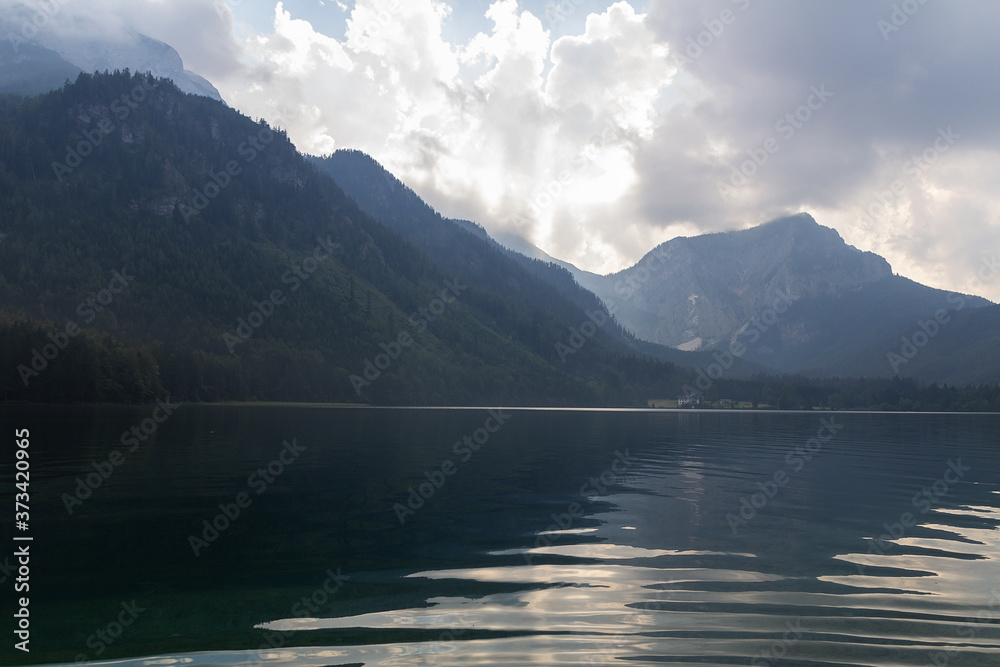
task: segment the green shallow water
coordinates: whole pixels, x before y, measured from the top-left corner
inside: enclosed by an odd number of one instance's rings
[[[752,412],[507,410],[492,416],[484,409],[388,409],[186,405],[130,452],[121,435],[150,416],[150,407],[0,407],[5,435],[24,427],[31,431],[31,653],[13,650],[13,593],[4,596],[2,664],[105,663],[132,665],[607,665],[1000,665],[1000,415],[842,414]],[[116,450],[123,456],[80,503],[70,502],[78,485]],[[0,464],[3,498],[13,496],[13,444]],[[6,543],[15,530],[6,512]],[[205,520],[222,530],[205,534]]]

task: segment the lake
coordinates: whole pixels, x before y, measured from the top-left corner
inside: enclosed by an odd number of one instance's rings
[[[1000,415],[716,411],[408,409],[170,405],[162,407],[0,407],[5,437],[30,429],[30,527],[17,535],[30,535],[30,654],[15,650],[11,561],[5,561],[2,664],[231,665],[656,665],[1000,665]],[[4,499],[14,496],[14,443],[0,465]],[[3,521],[14,533],[10,501]]]

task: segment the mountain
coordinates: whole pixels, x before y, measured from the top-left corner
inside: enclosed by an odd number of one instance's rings
[[[941,382],[958,385],[996,383],[999,376],[997,354],[1000,349],[1000,305],[981,308],[969,309],[955,315],[954,321],[942,325],[931,346],[919,348],[916,354],[902,368],[901,374],[928,382]],[[908,338],[912,341],[917,331],[922,329],[910,330]]]
[[[930,288],[896,275],[882,257],[847,245],[835,230],[819,225],[809,214],[798,214],[746,230],[674,239],[658,246],[633,267],[598,279],[586,275],[581,280],[610,306],[621,324],[640,338],[685,350],[740,349],[743,358],[779,371],[817,376],[917,377],[922,380],[959,382],[1000,381],[1000,361],[973,361],[935,373],[931,351],[919,363],[891,364],[888,355],[901,346],[901,337],[912,335],[920,323],[941,310],[951,314],[992,306],[987,300]],[[989,332],[976,318],[955,318],[961,323],[948,327],[949,337],[968,327],[963,337],[979,340]]]
[[[387,404],[636,405],[646,396],[675,394],[693,375],[619,343],[622,333],[607,318],[597,298],[579,289],[566,273],[566,288],[578,291],[579,303],[513,260],[501,248],[432,213],[403,235],[398,222],[410,213],[404,209],[377,222],[344,193],[335,180],[305,160],[282,133],[207,98],[185,95],[172,82],[143,75],[116,74],[84,75],[59,91],[28,99],[0,98],[0,210],[4,210],[0,292],[1,366],[9,371],[0,381],[2,396],[27,400],[144,399],[160,385],[177,397],[198,400],[246,399],[351,401]],[[115,103],[136,90],[146,91],[134,106]],[[130,378],[127,391],[117,368]]]
[[[490,236],[482,226],[470,221],[444,218],[370,156],[358,150],[339,150],[329,156],[311,159],[318,168],[331,176],[364,211],[398,233],[442,267],[483,288],[518,296],[524,304],[533,303],[535,307],[527,313],[534,322],[546,322],[555,313],[567,318],[576,327],[587,321],[586,314],[600,312],[600,318],[614,319],[594,293],[578,284],[579,270],[537,250],[530,256],[507,247]],[[715,361],[711,354],[686,352],[638,339],[616,324],[604,327],[587,345],[586,360],[609,365],[604,370],[614,367],[614,355],[637,354],[692,368],[705,367]],[[767,369],[744,360],[737,360],[729,370],[729,377],[745,378]],[[574,351],[560,356],[571,369],[577,369],[579,359]],[[553,348],[552,341],[545,341],[537,353],[548,354]],[[567,342],[568,333],[556,333],[556,340]],[[537,301],[523,299],[527,294],[541,296]],[[520,245],[530,252],[531,245],[525,242]],[[515,236],[507,240],[517,243]]]
[[[508,232],[500,232],[493,235],[495,240],[504,247],[528,258],[535,259],[547,264],[554,264],[566,270],[573,276],[577,283],[589,291],[594,292],[594,286],[599,284],[603,279],[602,275],[580,269],[573,264],[549,255],[529,242],[522,236]]]
[[[540,322],[555,312],[577,316],[581,309],[605,311],[601,302],[594,294],[579,286],[568,271],[551,262],[531,259],[510,251],[494,241],[482,227],[471,221],[449,219],[442,216],[410,189],[368,155],[357,150],[339,150],[328,157],[311,159],[319,170],[330,175],[365,212],[395,231],[437,263],[487,288],[516,293],[528,290],[544,295],[532,317]],[[616,338],[633,340],[629,336],[620,332]]]
[[[731,338],[755,316],[785,296],[795,302],[803,298],[836,297],[893,274],[887,262],[871,253],[864,253],[844,244],[835,231],[818,225],[810,216],[802,215],[775,221],[746,231],[677,238],[658,246],[631,268],[605,277],[596,287],[603,300],[621,299],[623,288],[634,285],[634,290],[617,311],[622,322],[641,338],[683,349],[712,348],[727,344]]]
[[[3,39],[0,43],[0,92],[25,96],[36,95],[59,88],[65,81],[74,79],[83,70],[64,59],[57,52],[32,44],[25,44],[16,49],[14,43]]]
[[[122,70],[143,73],[148,72],[158,78],[169,78],[184,92],[222,100],[218,90],[206,79],[186,69],[180,56],[173,47],[128,28],[119,34],[109,35],[100,30],[55,31],[44,24],[41,30],[35,30],[31,20],[38,13],[24,6],[14,6],[0,15],[0,34],[8,37],[0,43],[0,93],[35,95],[60,88],[67,80],[73,80],[81,73]]]
[[[0,369],[0,398],[9,401],[149,402],[155,399],[316,401],[419,405],[483,405],[642,406],[649,399],[673,398],[696,385],[708,398],[792,408],[819,406],[981,410],[1000,405],[1000,388],[922,388],[911,381],[815,381],[792,377],[739,377],[751,364],[707,351],[688,353],[637,340],[612,320],[596,296],[579,287],[564,268],[505,250],[474,224],[443,219],[367,156],[357,153],[336,160],[349,195],[332,175],[298,153],[285,135],[210,98],[182,93],[170,80],[119,72],[87,75],[54,92],[27,98],[0,96]],[[685,366],[665,361],[664,354],[679,355]]]
[[[943,307],[954,310],[948,294],[896,276],[883,258],[847,245],[835,230],[821,226],[805,214],[777,220],[749,230],[673,240],[657,247],[632,268],[604,277],[555,259],[515,235],[492,237],[476,222],[445,219],[373,159],[360,151],[342,150],[324,158],[313,158],[314,164],[334,178],[363,210],[393,229],[449,270],[459,270],[485,248],[500,249],[514,262],[588,312],[603,305],[622,327],[606,329],[607,344],[690,368],[708,368],[716,361],[715,354],[739,343],[726,377],[745,378],[764,373],[800,373],[816,377],[892,377],[897,374],[925,381],[963,384],[1000,381],[1000,366],[970,358],[950,365],[935,363],[934,345],[918,361],[890,364],[889,355],[914,325]],[[494,265],[471,279],[504,290],[504,272]],[[962,296],[958,310],[989,306],[984,299]],[[961,335],[980,340],[989,333],[981,327]],[[782,311],[774,326],[767,325],[776,308]],[[971,325],[960,324],[949,329],[950,336]],[[958,362],[961,352],[951,355],[951,361]]]
[[[944,294],[945,303],[940,300],[943,293],[938,293],[922,313],[891,333],[861,337],[863,342],[840,349],[831,344],[829,355],[816,354],[813,375],[827,376],[838,375],[843,376],[890,377],[896,375],[926,383],[942,383],[962,386],[969,385],[994,384],[1000,381],[1000,361],[996,352],[1000,349],[1000,306],[993,305],[981,306],[980,302],[958,294]],[[890,311],[897,306],[899,291],[884,290],[880,293],[873,289],[870,295],[878,299],[870,304],[872,308]],[[850,315],[859,304],[855,302],[844,309],[840,335],[852,336],[860,325],[856,318],[852,324]]]

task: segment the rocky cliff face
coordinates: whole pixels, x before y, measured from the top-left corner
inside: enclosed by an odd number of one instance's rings
[[[671,240],[654,249],[635,266],[597,280],[589,279],[588,286],[615,309],[618,321],[641,338],[682,349],[695,350],[723,345],[776,304],[816,298],[837,298],[892,275],[891,267],[883,258],[847,245],[835,230],[821,226],[810,216],[802,213],[747,230]]]

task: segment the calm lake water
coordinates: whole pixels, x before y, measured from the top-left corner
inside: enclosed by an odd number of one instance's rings
[[[2,498],[13,497],[13,429],[29,428],[31,461],[30,655],[14,650],[12,577],[3,572],[2,664],[74,663],[137,665],[591,665],[1000,665],[1000,415],[847,414],[739,412],[370,409],[185,406],[157,425],[146,408],[3,407]],[[11,543],[13,503],[5,500],[3,523]]]

